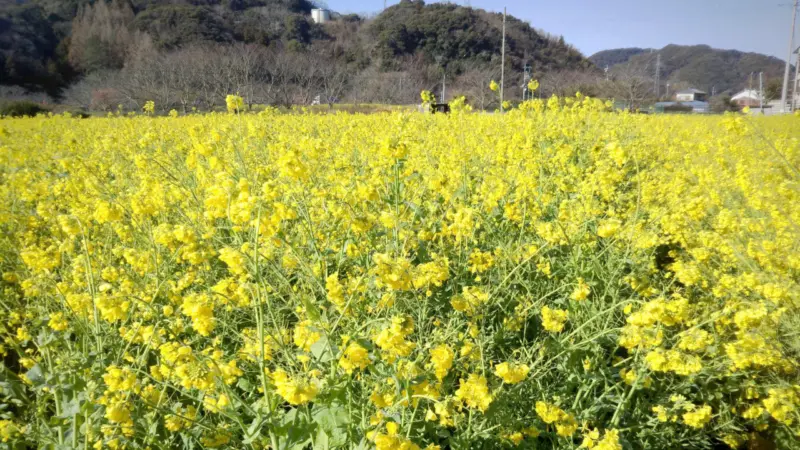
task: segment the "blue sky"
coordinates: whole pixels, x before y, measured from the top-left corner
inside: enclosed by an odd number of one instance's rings
[[[533,0],[462,0],[451,2],[500,12],[505,5],[509,13],[550,33],[564,36],[565,40],[588,56],[600,50],[623,47],[660,48],[671,43],[684,45],[705,44],[718,48],[753,51],[786,59],[791,19],[791,0]],[[327,0],[328,7],[336,12],[377,13],[383,8],[384,0]],[[800,29],[795,38],[795,48],[800,44]],[[389,5],[396,4],[399,0],[386,0]]]

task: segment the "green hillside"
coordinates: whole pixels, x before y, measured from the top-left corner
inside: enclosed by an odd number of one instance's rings
[[[763,72],[766,80],[775,80],[783,77],[785,62],[777,58],[757,53],[751,53],[734,50],[715,49],[706,45],[685,46],[669,45],[661,49],[652,49],[630,48],[601,51],[588,58],[599,67],[604,68],[607,64],[611,67],[622,64],[630,64],[642,67],[647,67],[655,74],[656,54],[661,54],[661,79],[675,86],[689,86],[717,93],[737,91],[749,85],[750,73]]]
[[[370,24],[368,31],[376,40],[376,55],[386,67],[397,63],[397,57],[421,51],[429,58],[440,57],[444,64],[463,64],[467,62],[486,62],[498,59],[502,36],[502,14],[444,3],[426,5],[423,1],[412,1],[406,0],[387,9]],[[591,63],[578,51],[560,39],[556,40],[543,36],[528,24],[512,16],[508,16],[506,25],[507,35],[507,57],[513,67],[520,68],[526,63],[532,63],[534,70],[541,72],[566,69],[585,69],[591,67]]]

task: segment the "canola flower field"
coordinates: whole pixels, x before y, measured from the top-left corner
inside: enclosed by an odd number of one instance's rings
[[[654,116],[609,113],[599,100],[577,97],[528,102],[505,114],[428,115],[417,113],[298,115],[234,113],[164,117],[137,116],[79,119],[61,116],[0,120],[0,285],[0,448],[172,449],[177,448],[438,450],[442,449],[719,449],[774,443],[786,450],[800,446],[800,287],[800,117]]]

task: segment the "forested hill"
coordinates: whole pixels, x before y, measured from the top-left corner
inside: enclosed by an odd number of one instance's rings
[[[120,68],[131,51],[145,35],[159,49],[168,50],[187,45],[204,42],[231,43],[237,41],[267,45],[278,42],[297,42],[301,47],[322,36],[310,23],[309,14],[314,5],[306,0],[0,0],[0,83],[20,85],[32,90],[40,89],[54,94],[79,76],[93,71]]]
[[[655,50],[635,47],[630,48],[620,48],[600,51],[590,56],[589,59],[598,67],[602,69],[606,67],[610,68],[618,64],[623,64],[629,61],[634,56],[643,53],[648,53]]]
[[[220,44],[249,43],[283,52],[303,53],[322,48],[332,53],[355,74],[371,69],[380,72],[402,70],[413,57],[433,68],[445,68],[449,73],[458,74],[477,64],[486,64],[499,58],[502,15],[450,4],[427,4],[418,0],[404,0],[371,19],[335,13],[331,24],[318,25],[311,22],[310,11],[315,5],[309,0],[0,0],[0,84],[22,86],[29,90],[57,95],[67,86],[93,73],[120,69],[144,47],[152,47],[162,54],[201,44]],[[525,63],[531,63],[537,73],[555,70],[591,69],[591,63],[561,38],[550,36],[513,17],[508,17],[507,35],[509,67],[521,70]]]
[[[767,55],[730,50],[715,49],[706,45],[683,46],[679,45],[669,45],[661,49],[626,48],[601,51],[588,58],[599,67],[604,68],[627,63],[641,67],[648,66],[654,74],[657,53],[661,55],[661,79],[669,82],[674,86],[689,86],[718,93],[738,91],[748,85],[750,73],[764,72],[765,80],[776,80],[782,78],[785,65],[785,61]]]
[[[487,62],[499,58],[502,35],[502,14],[445,3],[425,5],[423,1],[404,1],[387,9],[371,23],[368,32],[376,38],[376,54],[390,64],[400,56],[422,51],[427,57],[438,58],[445,64],[479,61]],[[509,15],[506,23],[507,55],[514,67],[523,67],[526,62],[532,64],[534,70],[542,72],[557,70],[590,68],[591,64],[580,52],[565,43],[563,37],[556,38],[535,30],[529,24]]]

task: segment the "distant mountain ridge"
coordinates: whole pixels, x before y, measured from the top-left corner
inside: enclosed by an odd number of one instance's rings
[[[670,44],[661,49],[627,48],[604,50],[591,55],[589,59],[599,68],[612,67],[622,64],[631,64],[648,67],[655,74],[656,55],[661,54],[660,78],[676,87],[691,87],[717,93],[729,92],[733,93],[748,86],[751,73],[755,74],[756,84],[758,72],[764,72],[765,82],[782,78],[786,62],[774,57],[758,53],[733,50],[716,49],[706,45],[698,45],[686,46]]]

